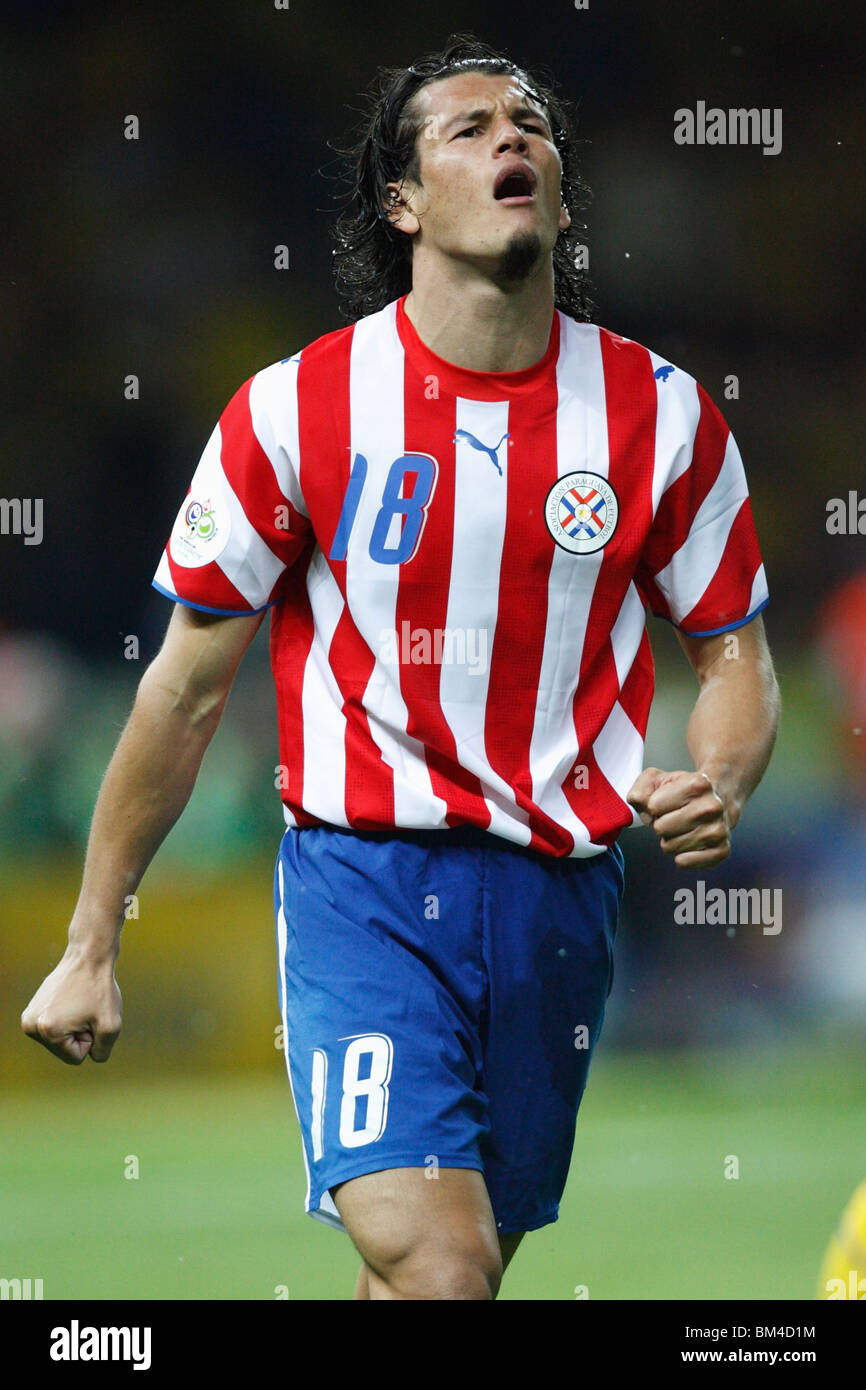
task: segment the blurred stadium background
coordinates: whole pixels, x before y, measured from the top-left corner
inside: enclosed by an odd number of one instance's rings
[[[44,498],[43,543],[0,535],[0,1174],[0,1277],[43,1277],[45,1297],[269,1298],[283,1285],[292,1299],[350,1297],[356,1260],[347,1240],[302,1216],[303,1166],[276,1029],[278,1024],[270,876],[281,829],[274,701],[263,630],[243,668],[189,808],[144,880],[119,963],[126,1026],[109,1067],[65,1068],[19,1034],[19,1011],[62,952],[94,797],[144,667],[158,647],[170,609],[149,583],[196,460],[226,399],[257,369],[341,324],[330,279],[333,152],[377,63],[406,63],[466,27],[530,65],[545,63],[580,106],[586,173],[594,194],[587,235],[598,322],[649,345],[698,377],[723,409],[745,458],[772,594],[766,619],[785,701],[780,745],[713,885],[782,889],[783,930],[676,925],[673,892],[689,880],[664,861],[647,831],[625,835],[629,880],[608,1019],[587,1092],[561,1221],[530,1239],[504,1284],[504,1298],[569,1299],[584,1285],[592,1298],[812,1298],[822,1252],[847,1197],[866,1172],[864,877],[866,873],[866,557],[863,536],[826,533],[826,502],[865,485],[859,424],[865,385],[862,321],[866,202],[854,187],[866,116],[854,69],[860,13],[854,6],[689,3],[545,6],[512,20],[488,0],[393,10],[382,3],[273,6],[228,0],[218,4],[7,6],[0,51],[4,202],[8,216],[2,285],[0,495]],[[672,113],[695,104],[783,108],[783,150],[676,147]],[[671,631],[650,624],[659,676],[647,760],[680,767],[694,684]],[[290,269],[274,270],[275,245],[289,246]],[[123,139],[126,115],[139,116],[140,139]],[[127,375],[139,377],[140,399],[124,398]],[[739,377],[739,400],[724,398],[727,375]]]

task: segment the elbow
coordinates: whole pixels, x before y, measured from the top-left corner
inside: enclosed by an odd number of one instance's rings
[[[195,672],[181,672],[161,664],[158,656],[141,678],[136,703],[158,708],[162,716],[182,720],[193,731],[218,723],[227,698],[229,686],[206,683],[195,679]]]

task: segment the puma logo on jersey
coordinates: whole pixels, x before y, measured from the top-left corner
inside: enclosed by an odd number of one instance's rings
[[[511,436],[506,432],[495,447],[491,447],[484,444],[468,431],[462,428],[458,428],[454,437],[455,444],[461,438],[466,440],[473,448],[488,455],[501,476],[502,470],[497,457],[498,450],[502,443]]]
[[[672,365],[664,365],[654,371],[654,377],[664,382],[675,369]]]

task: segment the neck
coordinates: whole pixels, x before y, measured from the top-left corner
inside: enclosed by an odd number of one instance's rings
[[[520,371],[532,366],[544,356],[549,340],[554,309],[553,269],[550,261],[519,285],[503,287],[476,275],[467,275],[465,266],[449,264],[428,268],[420,257],[413,267],[413,284],[403,308],[422,342],[436,355],[457,366],[483,372]]]

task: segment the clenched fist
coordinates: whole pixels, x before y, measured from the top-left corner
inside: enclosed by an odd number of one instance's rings
[[[45,979],[21,1016],[21,1025],[24,1032],[66,1063],[79,1066],[88,1055],[96,1062],[107,1062],[120,1031],[122,1019],[122,1000],[114,975],[113,963],[93,961],[69,947],[58,965]]]
[[[652,826],[659,838],[663,851],[674,856],[674,862],[681,867],[700,869],[715,867],[731,854],[731,821],[725,805],[706,773],[681,771],[665,772],[655,768],[647,768],[639,775],[626,799],[639,813],[644,823]]]

